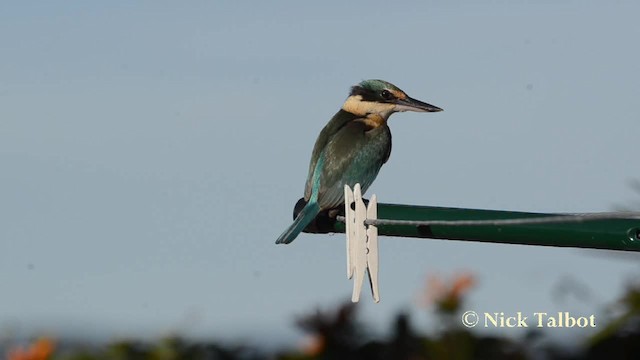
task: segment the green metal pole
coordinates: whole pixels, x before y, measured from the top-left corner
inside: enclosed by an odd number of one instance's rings
[[[614,219],[612,220],[593,220],[576,223],[560,223],[540,224],[461,226],[442,225],[422,226],[394,225],[379,225],[378,230],[380,235],[404,237],[442,239],[547,246],[606,249],[632,251],[640,251],[640,219]],[[487,220],[520,219],[558,215],[560,214],[549,214],[437,207],[388,204],[378,203],[378,218],[394,220]],[[345,232],[344,223],[337,221],[322,213],[305,231],[314,233]]]

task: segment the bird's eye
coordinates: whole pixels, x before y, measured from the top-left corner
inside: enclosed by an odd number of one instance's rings
[[[391,92],[387,90],[383,90],[381,93],[381,95],[384,99],[389,100],[393,99],[394,97],[394,96]]]

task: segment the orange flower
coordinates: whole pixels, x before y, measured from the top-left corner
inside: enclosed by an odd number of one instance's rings
[[[459,298],[463,295],[474,285],[475,281],[474,277],[469,273],[456,276],[453,285],[451,289],[451,295],[454,297]]]
[[[55,347],[55,343],[51,339],[47,338],[40,338],[33,343],[26,349],[22,347],[17,347],[8,351],[7,356],[7,360],[45,360],[49,359],[53,353]]]
[[[465,273],[454,276],[453,280],[450,285],[446,284],[441,278],[435,275],[431,275],[428,279],[424,305],[436,304],[438,310],[449,313],[455,312],[459,307],[465,293],[475,284],[475,280],[472,274],[468,273]]]
[[[325,348],[325,341],[324,337],[318,335],[314,335],[304,339],[302,347],[302,351],[305,355],[312,356],[317,356],[321,354]]]

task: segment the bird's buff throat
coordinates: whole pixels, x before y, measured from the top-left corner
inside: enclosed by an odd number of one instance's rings
[[[343,110],[358,116],[362,117],[361,121],[365,122],[368,126],[377,127],[383,125],[394,111],[395,105],[393,104],[372,102],[368,101],[363,101],[361,95],[353,95],[348,97],[342,107]]]

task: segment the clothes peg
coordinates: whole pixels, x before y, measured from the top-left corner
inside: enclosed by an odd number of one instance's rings
[[[363,201],[360,184],[356,184],[353,190],[347,185],[345,185],[345,224],[347,260],[347,276],[349,279],[354,278],[354,286],[352,296],[352,302],[358,302],[359,300],[365,275],[365,272],[368,275],[373,297],[375,302],[379,302],[378,279],[378,251],[377,228],[372,225],[365,225],[365,219],[377,219],[377,201],[374,194],[367,207]]]
[[[376,226],[372,225],[368,225],[366,232],[367,236],[367,267],[370,283],[373,298],[377,304],[380,300],[378,285],[378,263],[379,259],[378,254],[378,230]],[[377,219],[377,198],[375,194],[373,194],[367,206],[367,219]]]

